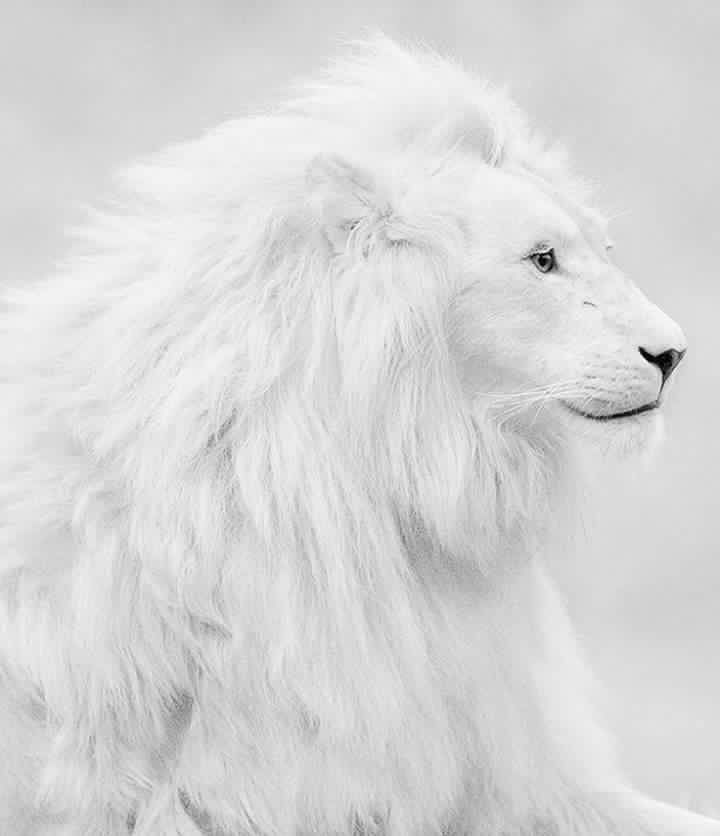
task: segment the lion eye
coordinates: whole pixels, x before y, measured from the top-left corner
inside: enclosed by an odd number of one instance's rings
[[[548,273],[556,268],[556,262],[554,250],[551,248],[546,251],[538,252],[531,255],[530,259],[538,271],[542,273]]]

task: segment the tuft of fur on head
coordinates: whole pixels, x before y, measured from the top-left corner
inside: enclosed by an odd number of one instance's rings
[[[435,146],[438,151],[449,153],[460,147],[492,166],[526,165],[546,178],[561,178],[565,186],[579,197],[587,191],[587,185],[569,173],[564,150],[558,145],[548,146],[540,136],[529,129],[526,118],[504,90],[494,87],[465,70],[457,63],[428,49],[408,49],[381,34],[368,40],[351,43],[348,52],[328,68],[324,77],[300,85],[297,96],[288,107],[288,111],[342,125],[374,144],[409,149],[419,145]]]
[[[83,249],[49,281],[10,294],[1,334],[3,424],[0,496],[0,656],[14,687],[42,697],[46,745],[27,781],[41,786],[41,810],[80,823],[74,833],[119,832],[130,817],[139,833],[158,833],[182,797],[217,827],[265,833],[346,832],[409,834],[476,820],[472,799],[480,799],[487,834],[551,816],[568,786],[615,785],[613,766],[584,701],[585,677],[556,596],[534,557],[566,536],[575,481],[575,431],[549,404],[555,392],[592,396],[550,377],[538,400],[530,358],[546,368],[566,347],[556,339],[565,290],[550,303],[506,254],[508,188],[535,189],[533,201],[560,200],[574,218],[582,191],[559,156],[535,138],[510,100],[442,58],[379,39],[359,47],[290,105],[271,115],[240,120],[132,168],[123,178],[124,208],[98,214],[85,231]]]

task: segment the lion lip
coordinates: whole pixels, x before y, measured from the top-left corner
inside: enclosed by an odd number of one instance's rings
[[[653,401],[629,410],[607,414],[600,414],[588,412],[581,409],[566,401],[561,402],[568,410],[581,417],[592,420],[599,421],[605,421],[616,420],[635,416],[652,411],[660,407],[660,400],[657,399]]]

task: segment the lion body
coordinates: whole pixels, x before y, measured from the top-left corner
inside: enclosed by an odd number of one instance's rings
[[[86,250],[49,282],[13,294],[3,323],[0,561],[0,643],[3,738],[0,786],[2,833],[94,834],[381,834],[385,836],[687,833],[652,825],[617,773],[608,740],[592,716],[591,683],[542,555],[566,547],[577,468],[568,434],[545,414],[507,430],[470,414],[443,332],[458,254],[464,246],[462,186],[475,154],[494,167],[533,158],[536,176],[560,177],[556,157],[536,150],[511,106],[487,90],[467,109],[471,81],[456,68],[385,45],[347,72],[344,85],[329,83],[283,114],[240,121],[132,171],[127,209],[98,217],[89,227]],[[458,128],[469,144],[454,172],[418,196],[398,197],[396,180],[369,199],[362,176],[338,192],[336,163],[313,168],[317,156],[329,152],[371,159],[380,171],[423,178],[451,152]],[[392,94],[361,99],[362,79],[384,63],[400,62],[392,83],[416,92],[413,106],[393,115]],[[389,215],[400,198],[416,220],[396,222]],[[382,232],[355,217],[369,202]],[[423,82],[438,67],[444,73],[432,91]],[[693,819],[693,833],[718,831]]]

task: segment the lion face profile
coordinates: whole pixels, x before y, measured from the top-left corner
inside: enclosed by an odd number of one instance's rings
[[[15,294],[3,328],[4,357],[20,340],[27,350],[19,366],[2,374],[8,431],[2,444],[0,592],[0,716],[18,730],[3,753],[11,766],[0,786],[0,823],[69,834],[255,833],[263,836],[473,834],[477,836],[571,832],[587,836],[659,834],[719,832],[714,823],[649,802],[625,787],[591,709],[585,667],[542,557],[565,542],[566,502],[575,485],[574,449],[588,437],[645,443],[657,423],[663,385],[685,350],[684,336],[612,264],[605,227],[557,152],[532,135],[514,105],[449,62],[381,40],[364,47],[281,111],[236,122],[133,168],[126,176],[127,210],[98,216],[88,229],[88,250],[47,283]]]
[[[398,248],[422,250],[422,234],[432,233],[433,225],[445,223],[455,241],[450,257],[456,259],[450,287],[433,287],[434,294],[446,292],[445,321],[439,328],[455,359],[467,395],[497,412],[496,420],[503,418],[503,404],[518,416],[527,410],[537,419],[538,405],[560,405],[560,414],[597,422],[604,433],[629,433],[641,439],[658,419],[663,386],[686,350],[685,339],[678,326],[649,301],[612,263],[606,224],[597,212],[589,210],[527,170],[478,167],[474,158],[454,162],[454,171],[434,170],[424,183],[419,177],[406,188],[395,210],[374,193],[370,174],[355,172],[335,159],[324,171],[336,192],[334,200],[359,200],[353,217],[323,218],[330,225],[329,236],[344,254],[348,242],[339,234],[341,224],[352,225],[351,247],[365,247],[360,260],[386,257],[398,259]],[[415,269],[428,272],[420,252],[415,252]],[[356,285],[357,262],[348,271]],[[367,329],[378,311],[368,311]],[[393,290],[402,297],[401,279]],[[323,164],[315,162],[314,177]]]
[[[547,184],[519,172],[500,172],[486,169],[470,187],[481,196],[470,216],[479,225],[468,272],[472,281],[458,299],[458,341],[479,395],[486,394],[489,368],[502,389],[514,385],[528,392],[518,398],[526,408],[534,401],[559,407],[551,420],[567,419],[572,433],[595,421],[602,436],[621,433],[642,441],[657,419],[662,387],[686,349],[681,329],[647,300],[613,264],[608,254],[611,246],[602,220]]]

